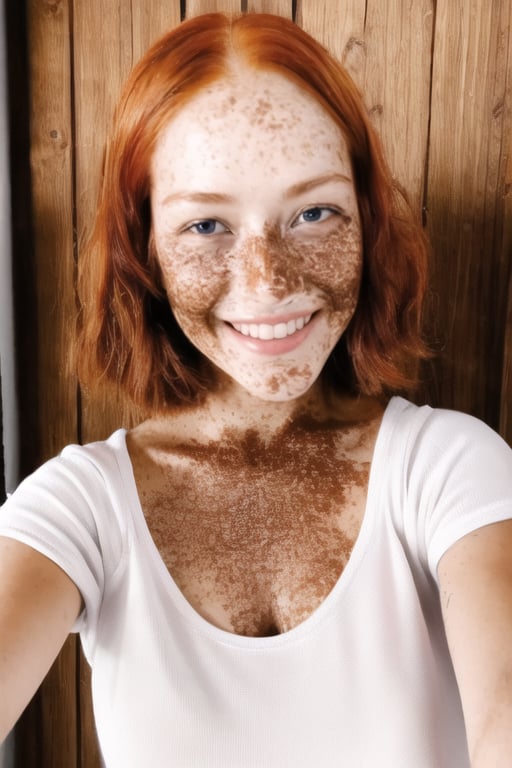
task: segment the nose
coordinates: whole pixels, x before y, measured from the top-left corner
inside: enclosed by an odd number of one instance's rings
[[[239,256],[239,266],[242,273],[246,289],[253,295],[269,296],[274,299],[281,300],[287,296],[302,291],[303,287],[303,280],[300,270],[300,259],[297,254],[293,254],[290,248],[281,237],[272,233],[261,236],[255,236],[248,239],[242,247]]]

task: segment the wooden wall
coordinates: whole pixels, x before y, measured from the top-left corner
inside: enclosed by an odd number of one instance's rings
[[[23,102],[11,124],[13,130],[15,247],[24,454],[21,462],[25,472],[69,443],[99,438],[137,418],[126,404],[86,401],[66,367],[75,310],[75,266],[94,213],[97,178],[104,138],[118,90],[134,62],[157,35],[183,17],[214,10],[272,12],[292,17],[343,61],[365,93],[369,109],[385,143],[391,167],[409,193],[433,240],[432,289],[427,329],[438,355],[426,369],[423,397],[436,405],[457,408],[480,416],[512,442],[512,297],[511,278],[512,222],[512,5],[507,0],[189,0],[27,0],[26,10],[10,20],[20,41],[26,31],[28,98],[20,96],[14,74],[13,103]],[[18,765],[24,767],[91,768],[98,766],[88,691],[88,674],[74,639],[70,640],[18,729]],[[29,118],[29,169],[25,174],[23,103]]]

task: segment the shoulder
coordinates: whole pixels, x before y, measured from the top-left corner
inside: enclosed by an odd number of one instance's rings
[[[431,407],[427,405],[419,406],[399,397],[390,400],[385,416],[388,434],[395,441],[399,438],[403,448],[411,460],[422,462],[427,466],[443,461],[450,463],[483,462],[482,469],[488,466],[493,467],[495,472],[504,467],[509,473],[512,459],[512,451],[505,441],[492,429],[480,419],[458,411]]]
[[[416,501],[425,500],[427,492],[430,505],[437,499],[450,497],[452,506],[465,498],[476,506],[481,506],[489,498],[506,498],[510,501],[512,490],[512,450],[498,434],[482,421],[472,416],[456,411],[415,405],[400,398],[394,398],[390,403],[385,415],[385,433],[389,456],[393,456],[406,484]]]
[[[3,505],[0,523],[0,530],[10,527],[34,532],[42,538],[47,538],[54,528],[78,538],[83,534],[96,539],[106,525],[112,528],[114,520],[118,521],[118,529],[124,528],[122,510],[124,506],[122,502],[129,490],[129,471],[124,430],[119,430],[106,440],[82,446],[72,444],[65,447],[60,454],[46,462],[23,480]]]
[[[414,530],[429,562],[431,572],[435,573],[440,557],[455,541],[483,526],[512,518],[512,450],[499,435],[479,419],[456,411],[416,406],[398,398],[391,401],[385,416],[387,420],[387,466],[394,494],[398,494],[399,517],[405,520],[405,528]]]
[[[106,439],[88,443],[83,445],[77,444],[68,444],[55,459],[57,462],[88,466],[107,467],[113,464],[123,452],[126,452],[126,441],[127,431],[124,429],[118,429]],[[46,464],[51,465],[52,460]]]
[[[61,499],[69,494],[74,496],[77,503],[84,494],[88,495],[96,489],[117,483],[126,452],[125,430],[118,430],[109,439],[84,445],[69,444],[56,456],[45,462],[23,480],[8,500],[20,498],[27,494],[40,492]]]

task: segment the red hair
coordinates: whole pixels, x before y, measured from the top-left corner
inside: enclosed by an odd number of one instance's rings
[[[357,88],[341,65],[317,42],[291,21],[274,15],[252,13],[231,17],[221,14],[208,14],[188,20],[162,37],[134,68],[125,86],[115,115],[114,130],[106,150],[99,206],[92,235],[80,264],[79,374],[82,382],[90,385],[102,377],[121,386],[137,405],[156,410],[181,402],[193,402],[213,384],[209,364],[181,332],[167,301],[151,242],[149,193],[151,157],[162,129],[193,95],[210,83],[232,73],[237,60],[253,68],[278,72],[308,91],[328,111],[344,133],[351,159],[362,225],[364,256],[363,274],[358,305],[349,326],[328,361],[322,375],[330,385],[366,395],[408,389],[414,384],[417,361],[426,354],[419,330],[426,283],[427,244],[422,228],[415,222],[404,196],[398,191],[384,160],[382,150]]]

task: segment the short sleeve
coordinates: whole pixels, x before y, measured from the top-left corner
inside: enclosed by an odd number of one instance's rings
[[[414,445],[409,458],[409,500],[412,504],[420,526],[429,570],[437,581],[437,564],[444,553],[459,539],[480,527],[512,518],[512,450],[499,435],[478,419],[458,412],[439,409],[430,410],[430,414],[415,437]]]
[[[107,569],[114,569],[122,548],[119,526],[112,506],[108,468],[94,458],[95,450],[70,445],[57,457],[46,463],[23,481],[0,509],[0,535],[16,539],[32,547],[59,565],[72,580],[80,591],[85,607],[71,631],[80,632],[86,627],[89,633],[96,624],[101,604]],[[97,444],[104,453],[108,454],[104,444]]]

